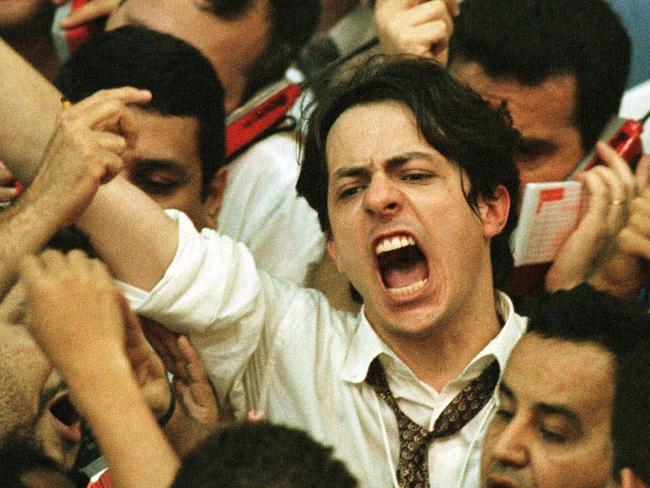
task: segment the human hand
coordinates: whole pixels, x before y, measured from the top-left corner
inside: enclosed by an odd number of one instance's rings
[[[453,22],[452,17],[459,14],[458,0],[377,0],[375,6],[375,23],[381,47],[385,54],[407,54],[433,58],[445,67],[448,60],[448,48],[449,40],[453,32]]]
[[[641,191],[638,197],[633,200],[629,206],[629,217],[625,225],[615,238],[614,245],[609,248],[606,256],[596,268],[589,279],[589,283],[596,288],[619,297],[633,298],[650,277],[650,269],[649,265],[650,255],[650,187],[648,187],[648,176],[650,165],[650,159],[649,155],[644,155],[637,165],[635,176],[637,186]]]
[[[598,262],[602,260],[613,240],[627,218],[628,203],[637,193],[638,184],[628,164],[608,145],[599,142],[597,146],[597,153],[604,163],[576,177],[584,186],[584,198],[583,205],[585,211],[577,227],[569,237],[556,257],[545,279],[545,288],[549,293],[560,289],[569,289],[586,281]]]
[[[53,209],[52,214],[60,218],[59,226],[71,225],[93,198],[100,184],[106,183],[121,171],[123,162],[120,156],[126,149],[134,146],[137,135],[137,129],[127,109],[128,104],[146,104],[151,98],[150,92],[129,87],[102,90],[83,100],[62,113],[57,124],[57,128],[49,143],[40,169],[26,193],[32,195],[49,195]]]
[[[163,362],[146,338],[140,320],[131,310],[127,309],[125,313],[126,318],[125,329],[126,340],[125,345],[125,351],[130,363],[133,373],[146,401],[156,418],[160,418],[166,413],[171,401],[171,388]]]
[[[68,16],[61,20],[60,25],[62,29],[68,30],[76,28],[82,25],[107,16],[118,8],[120,0],[92,0],[71,11]],[[52,0],[52,4],[59,6],[71,1],[69,0]]]
[[[73,383],[79,373],[87,376],[98,368],[102,368],[105,361],[119,361],[123,358],[124,328],[126,301],[114,284],[104,264],[95,259],[90,259],[81,251],[75,250],[66,255],[54,250],[47,250],[38,256],[27,256],[20,264],[20,281],[25,290],[26,302],[26,319],[31,333],[69,383]]]
[[[21,192],[21,188],[15,185],[16,178],[0,160],[0,203],[10,202],[17,198]]]
[[[218,412],[216,399],[202,361],[197,352],[186,337],[171,331],[159,324],[147,319],[143,319],[144,331],[147,338],[162,360],[167,370],[174,374],[174,384],[181,406],[186,409],[188,415],[199,423],[208,427],[216,426],[218,419]]]
[[[144,319],[145,333],[147,337],[165,363],[168,370],[174,372],[174,384],[177,400],[177,409],[169,422],[165,427],[165,432],[170,442],[180,457],[188,453],[217,426],[219,419],[219,413],[214,392],[209,381],[203,364],[197,352],[186,337],[175,333],[154,322]]]

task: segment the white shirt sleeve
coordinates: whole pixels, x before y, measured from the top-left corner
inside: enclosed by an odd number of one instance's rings
[[[163,324],[170,329],[187,335],[200,353],[211,381],[215,387],[221,404],[230,393],[234,383],[240,380],[253,353],[259,348],[263,353],[256,355],[256,364],[264,364],[266,348],[264,344],[273,342],[283,315],[301,289],[291,283],[274,279],[263,272],[258,272],[252,257],[244,245],[207,228],[198,233],[189,219],[181,212],[168,209],[167,214],[178,222],[179,244],[172,262],[163,277],[149,293],[124,283],[118,283],[136,312]],[[267,282],[266,293],[261,293],[260,280]]]

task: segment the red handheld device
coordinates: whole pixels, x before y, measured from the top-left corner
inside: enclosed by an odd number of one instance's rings
[[[606,128],[601,139],[607,139],[608,144],[624,159],[634,168],[643,154],[643,150],[641,136],[643,129],[645,123],[650,116],[650,110],[645,116],[638,120],[631,119],[625,120],[617,118],[611,123]],[[571,179],[580,172],[588,170],[597,165],[604,163],[595,154],[593,150],[589,155],[582,160],[574,170],[570,176]]]
[[[644,124],[650,116],[650,111],[645,116],[638,120],[628,119],[630,120],[617,119],[608,125],[603,132],[600,140],[607,140],[608,144],[634,168],[643,153],[641,138]],[[530,294],[535,287],[542,283],[552,263],[540,263],[542,264],[527,265],[516,268],[511,280],[509,293],[514,299]],[[579,163],[567,179],[572,179],[580,172],[590,169],[596,165],[604,163],[595,154],[595,149]]]

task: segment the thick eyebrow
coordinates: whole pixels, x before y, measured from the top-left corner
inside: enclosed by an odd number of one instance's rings
[[[394,156],[386,160],[383,164],[387,167],[388,171],[393,171],[406,163],[414,159],[422,159],[433,162],[437,159],[433,154],[422,151],[411,151]],[[370,171],[366,166],[345,166],[335,170],[333,177],[336,179],[340,179],[348,177],[365,177],[369,175]]]
[[[165,171],[173,173],[182,178],[188,178],[188,171],[176,161],[168,159],[161,159],[149,158],[147,159],[138,159],[131,172],[135,174],[141,174],[146,172],[159,171]]]
[[[582,423],[578,414],[569,408],[563,405],[544,403],[546,402],[539,402],[534,405],[533,409],[536,413],[546,415],[558,415],[563,417],[577,429],[580,433],[584,432]],[[499,386],[499,393],[506,397],[512,401],[516,401],[516,396],[509,386],[502,380]]]
[[[536,404],[533,409],[540,414],[549,415],[555,415],[563,417],[577,429],[581,434],[583,431],[583,426],[578,414],[564,405],[552,404],[541,402]]]

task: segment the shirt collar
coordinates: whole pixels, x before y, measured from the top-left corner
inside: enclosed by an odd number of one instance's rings
[[[365,309],[363,306],[359,313],[359,324],[349,344],[341,375],[343,380],[352,383],[360,383],[364,382],[371,362],[379,355],[383,353],[391,353],[390,349],[379,337],[368,321],[365,315]]]
[[[515,313],[513,304],[508,296],[500,291],[495,291],[495,303],[497,312],[503,321],[503,325],[498,335],[489,342],[470,362],[461,374],[457,379],[461,381],[472,379],[479,375],[489,363],[495,359],[499,362],[500,371],[503,372],[512,350],[525,331],[527,322],[526,318],[522,317]]]
[[[495,294],[496,308],[499,315],[504,321],[504,325],[498,335],[491,341],[472,359],[458,379],[462,380],[475,377],[493,360],[497,359],[502,372],[504,369],[512,349],[525,331],[526,320],[515,313],[513,305],[508,296],[498,290]],[[363,306],[359,314],[359,324],[349,344],[341,375],[343,380],[352,383],[361,383],[365,380],[370,363],[378,356],[382,354],[395,358],[395,354],[378,336],[366,318]]]

